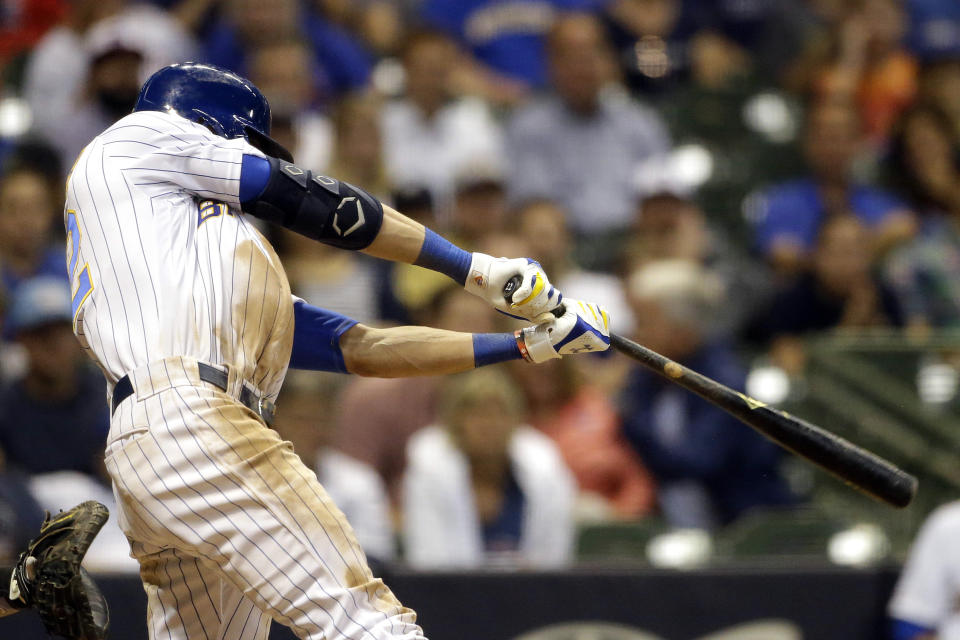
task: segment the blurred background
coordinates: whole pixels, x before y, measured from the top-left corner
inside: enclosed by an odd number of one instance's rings
[[[131,109],[142,81],[162,65],[185,60],[209,61],[245,75],[261,88],[273,106],[273,133],[303,166],[353,182],[472,251],[537,258],[564,294],[605,304],[619,332],[751,396],[814,421],[892,460],[920,478],[920,495],[906,511],[887,508],[790,456],[709,405],[611,353],[532,366],[516,362],[445,379],[387,380],[291,372],[280,399],[276,428],[310,465],[349,518],[371,560],[432,637],[505,640],[957,638],[960,581],[960,406],[960,2],[950,0],[0,0],[0,561],[17,552],[48,510],[92,498],[113,502],[101,459],[108,423],[104,383],[71,336],[70,284],[65,275],[62,215],[64,178],[84,144]],[[322,246],[270,228],[297,296],[372,325],[417,323],[474,333],[516,328],[441,276]],[[116,638],[142,639],[144,599],[122,533],[111,523],[88,559],[112,601]],[[24,614],[0,623],[2,637],[37,638],[39,623]]]

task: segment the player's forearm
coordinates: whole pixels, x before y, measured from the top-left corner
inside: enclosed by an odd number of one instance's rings
[[[381,329],[356,325],[341,336],[340,345],[347,371],[358,375],[372,377],[402,377],[440,375],[461,372],[483,365],[522,357],[513,337],[506,334],[471,334],[424,327],[409,326]]]
[[[361,251],[379,257],[418,265],[444,274],[503,312],[533,320],[560,305],[562,295],[551,287],[539,264],[527,258],[497,259],[485,254],[467,252],[437,234],[382,203],[362,189],[326,176],[318,175],[277,158],[243,155],[238,195],[243,211],[311,238],[340,248]],[[504,299],[503,292],[507,284],[517,279],[511,302]]]
[[[377,257],[414,264],[446,275],[462,286],[466,285],[468,275],[473,271],[486,273],[489,267],[485,266],[490,257],[467,252],[429,229],[384,204],[382,225],[378,234],[364,252]]]
[[[362,252],[376,257],[398,262],[414,263],[420,254],[425,239],[425,227],[388,206],[384,205],[382,225],[379,232],[370,245]]]

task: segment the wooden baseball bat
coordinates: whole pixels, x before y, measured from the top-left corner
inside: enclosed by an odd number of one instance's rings
[[[911,502],[917,491],[917,479],[886,460],[820,427],[749,397],[667,358],[620,335],[611,334],[611,346],[666,379],[685,388],[730,414],[784,448],[814,463],[843,481],[867,494],[895,507],[905,507]],[[520,281],[514,278],[504,287],[504,296],[509,302]]]
[[[769,407],[710,378],[685,367],[620,335],[611,334],[611,345],[618,351],[639,362],[662,377],[691,391],[730,414],[786,449],[814,463],[855,488],[895,507],[906,507],[917,492],[918,480],[886,460],[820,427],[781,410]]]

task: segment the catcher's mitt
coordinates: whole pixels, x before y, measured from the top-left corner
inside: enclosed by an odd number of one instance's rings
[[[21,554],[11,577],[9,598],[35,608],[49,633],[74,640],[102,640],[106,637],[109,625],[109,615],[106,601],[93,581],[80,565],[89,547],[109,516],[107,508],[98,502],[87,501],[53,518],[48,514],[37,537],[29,543],[27,550]]]

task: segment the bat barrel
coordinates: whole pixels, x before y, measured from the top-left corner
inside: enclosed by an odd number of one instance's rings
[[[901,470],[888,461],[822,428],[751,398],[687,368],[657,353],[621,336],[611,334],[611,346],[644,365],[665,378],[693,392],[732,415],[770,439],[800,456],[813,462],[845,482],[893,506],[904,507],[910,503],[917,491],[917,479]]]
[[[749,409],[750,415],[738,415],[743,421],[787,449],[813,462],[845,482],[895,507],[905,507],[911,502],[917,490],[917,479],[886,460],[826,430],[781,410],[767,407],[759,407],[753,410]]]

